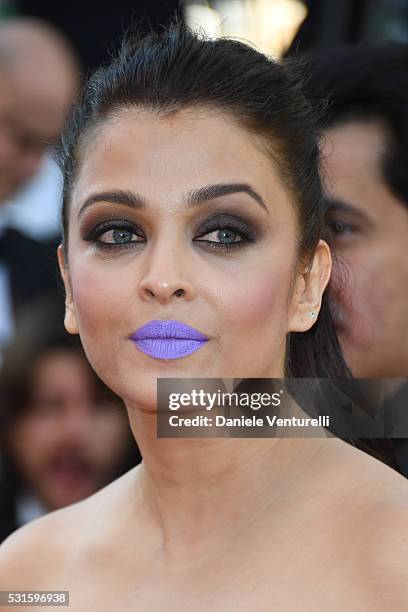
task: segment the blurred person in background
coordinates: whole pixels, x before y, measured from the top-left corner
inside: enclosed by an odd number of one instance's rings
[[[406,378],[408,374],[408,269],[407,247],[408,243],[408,45],[392,43],[341,46],[319,55],[310,56],[312,72],[308,87],[311,97],[328,98],[322,146],[325,192],[330,204],[327,219],[328,237],[337,254],[337,264],[334,268],[333,282],[336,324],[344,352],[355,377],[369,379]],[[393,441],[401,471],[408,476],[408,444],[404,438]],[[399,391],[402,423],[407,417],[406,386],[399,385]]]
[[[0,203],[9,195],[12,190],[12,184],[13,167],[15,163],[17,151],[17,146],[12,127],[14,107],[16,101],[12,78],[9,72],[7,62],[2,53],[0,51]]]
[[[67,111],[75,99],[80,84],[78,60],[67,39],[51,24],[32,18],[14,18],[0,22],[0,51],[7,59],[8,67],[12,77],[16,96],[14,109],[15,133],[18,150],[18,161],[13,170],[10,196],[37,174],[48,149],[57,143],[64,123]]]
[[[100,380],[88,364],[79,340],[66,333],[63,325],[64,313],[63,300],[47,299],[43,298],[31,307],[19,324],[15,341],[8,351],[0,377],[0,432],[2,473],[0,495],[0,541],[19,526],[47,512],[76,502],[94,493],[140,461],[140,455],[130,432],[126,411],[122,403]]]
[[[0,211],[2,201],[10,192],[11,188],[10,184],[12,172],[11,169],[14,163],[17,149],[12,129],[12,116],[15,99],[12,80],[7,68],[7,62],[0,52]],[[12,328],[12,310],[9,287],[8,271],[4,265],[3,242],[2,235],[4,231],[2,228],[2,221],[0,215],[0,346],[5,345],[11,336]]]
[[[0,22],[0,57],[7,70],[7,85],[1,91],[2,104],[6,107],[12,94],[12,113],[7,123],[8,132],[13,136],[12,144],[6,149],[6,126],[0,126],[0,259],[0,356],[12,339],[18,310],[36,297],[51,290],[57,291],[57,274],[55,250],[59,240],[58,214],[61,194],[61,174],[49,152],[58,140],[67,112],[75,97],[79,86],[79,68],[75,53],[62,33],[48,23],[32,18],[13,18]]]

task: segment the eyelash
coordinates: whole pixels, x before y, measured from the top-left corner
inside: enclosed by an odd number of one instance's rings
[[[203,243],[208,248],[227,252],[235,250],[255,241],[255,233],[248,227],[246,223],[238,219],[232,222],[231,219],[223,222],[221,220],[212,222],[206,227],[202,229],[200,235],[193,241]],[[112,250],[123,250],[136,247],[136,245],[144,244],[147,240],[131,240],[130,242],[122,244],[118,243],[108,243],[98,240],[102,235],[110,231],[119,230],[124,230],[144,239],[143,235],[138,232],[139,228],[125,220],[113,220],[102,223],[94,228],[83,238],[85,241],[92,242],[97,249],[114,251]],[[200,237],[216,231],[227,230],[235,232],[241,239],[229,244],[208,240],[201,240]]]
[[[114,243],[106,243],[98,240],[102,235],[110,231],[119,230],[124,230],[143,238],[142,235],[135,231],[137,228],[126,220],[113,220],[104,222],[90,230],[83,238],[85,241],[93,243],[96,248],[101,249],[110,250],[119,248],[122,249],[134,248],[136,244],[140,244],[145,241],[132,241],[126,244]]]

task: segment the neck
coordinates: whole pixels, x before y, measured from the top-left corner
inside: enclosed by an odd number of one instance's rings
[[[321,439],[300,438],[156,438],[156,413],[142,410],[136,406],[128,406],[130,424],[143,458],[138,474],[143,502],[149,516],[161,531],[165,547],[186,554],[196,550],[205,555],[220,549],[220,541],[232,542],[242,530],[266,513],[273,503],[275,507],[279,499],[284,499],[285,493],[302,479],[302,475],[321,446]]]

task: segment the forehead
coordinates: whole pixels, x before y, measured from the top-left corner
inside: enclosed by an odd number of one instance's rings
[[[223,113],[203,109],[199,111],[184,110],[170,117],[133,109],[129,109],[106,121],[87,137],[81,151],[78,176],[72,195],[72,207],[95,191],[117,188],[134,190],[153,203],[166,201],[168,205],[180,203],[180,196],[189,190],[209,184],[228,182],[250,183],[256,186],[267,201],[269,197],[288,199],[276,165],[266,150],[265,141],[239,125],[233,118]]]
[[[80,351],[55,348],[57,349],[51,349],[41,356],[33,368],[32,375],[32,379],[35,385],[42,385],[46,389],[57,386],[62,382],[66,386],[72,385],[72,380],[75,380],[77,386],[90,383],[93,379],[92,372],[86,360]]]
[[[380,121],[352,121],[327,131],[323,149],[324,182],[326,191],[331,198],[344,203],[361,212],[378,227],[383,235],[390,234],[397,229],[406,233],[406,216],[407,212],[406,205],[393,194],[384,176],[383,169],[383,157],[386,152],[389,135],[387,126]]]
[[[387,127],[380,121],[356,121],[349,122],[327,130],[323,150],[323,158],[327,166],[329,177],[348,177],[369,176],[378,180],[382,179],[381,159],[385,151],[388,136]]]

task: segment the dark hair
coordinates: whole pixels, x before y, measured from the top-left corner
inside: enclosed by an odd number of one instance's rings
[[[288,186],[298,212],[299,243],[299,260],[304,259],[313,252],[322,234],[324,211],[319,172],[316,118],[315,109],[302,93],[301,67],[293,61],[278,63],[247,45],[237,41],[226,39],[209,40],[174,23],[161,33],[151,33],[143,37],[132,34],[127,36],[117,57],[107,66],[101,68],[92,75],[64,131],[59,159],[64,178],[62,220],[64,250],[68,261],[68,221],[69,199],[84,146],[93,130],[104,121],[127,107],[141,107],[154,113],[170,115],[186,108],[215,108],[228,112],[250,131],[262,135]],[[320,314],[314,326],[307,333],[289,333],[286,374],[295,377],[329,377],[349,375],[334,329],[329,308],[329,298],[326,292]]]
[[[382,121],[386,128],[386,148],[381,162],[384,179],[395,196],[408,204],[408,44],[389,43],[363,43],[355,45],[342,45],[327,51],[309,55],[311,73],[307,88],[308,97],[313,101],[328,99],[327,109],[322,126],[326,129],[344,124],[353,120]]]

